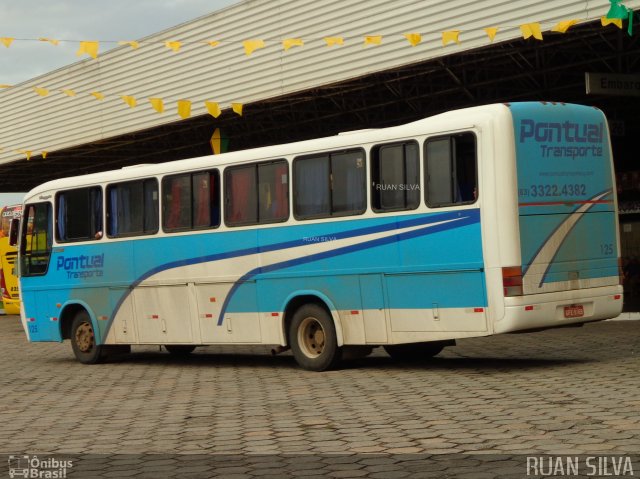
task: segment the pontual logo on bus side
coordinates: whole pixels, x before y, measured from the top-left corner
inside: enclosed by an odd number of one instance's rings
[[[585,123],[583,124],[566,121],[562,123],[554,122],[537,122],[531,119],[523,119],[520,123],[520,143],[524,142],[528,139],[532,139],[536,142],[556,142],[560,143],[564,142],[569,143],[603,143],[604,135],[604,127],[603,123]]]
[[[56,266],[58,270],[65,270],[69,279],[74,278],[87,278],[95,276],[103,276],[104,258],[104,254],[88,256],[83,255],[71,257],[67,257],[61,256],[57,258]]]
[[[63,269],[68,270],[103,268],[104,265],[104,254],[101,255],[85,256],[84,255],[72,257],[67,257],[61,256],[57,258],[57,270]]]

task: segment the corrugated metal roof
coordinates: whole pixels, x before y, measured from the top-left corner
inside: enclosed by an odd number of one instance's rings
[[[231,102],[249,103],[337,82],[371,73],[488,45],[489,40],[483,28],[493,26],[501,27],[495,42],[511,40],[521,36],[519,24],[540,21],[544,30],[549,30],[557,21],[569,19],[592,20],[605,14],[609,4],[603,0],[450,0],[446,2],[431,0],[295,0],[247,0],[236,5],[142,39],[140,48],[134,50],[127,46],[114,49],[98,57],[79,62],[4,91],[0,92],[0,118],[4,119],[0,137],[0,164],[25,158],[14,150],[31,150],[35,156],[44,150],[50,152],[178,121],[176,102],[180,99],[192,100],[192,116],[206,114],[204,100],[217,101],[222,108],[228,108]],[[246,57],[241,43],[249,39],[263,39],[267,46]],[[442,46],[441,31],[460,30],[461,45]],[[284,38],[303,38],[305,45],[284,51],[281,43]],[[422,43],[412,48],[402,34],[417,31],[423,35]],[[164,98],[166,112],[157,114],[147,101],[151,97]],[[383,35],[382,45],[364,46],[363,35]],[[323,39],[327,36],[344,36],[345,45],[328,47]],[[180,52],[171,52],[162,42],[175,40],[184,42]],[[121,94],[137,97],[138,106],[132,110],[121,100]],[[52,92],[46,97],[35,95],[33,86],[45,87]],[[58,90],[71,88],[79,94],[71,99]],[[627,0],[624,4],[631,8],[640,8],[640,0]],[[101,102],[90,95],[93,90],[103,93],[107,97]],[[216,39],[222,43],[214,49],[203,42]]]

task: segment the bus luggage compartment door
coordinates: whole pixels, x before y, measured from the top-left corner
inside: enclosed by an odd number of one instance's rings
[[[184,343],[189,344],[193,343],[192,311],[189,292],[186,284],[180,285],[140,286],[134,290],[134,303],[140,343],[159,344],[177,344]]]
[[[388,307],[390,314],[392,332],[482,332],[487,331],[484,275],[482,271],[466,271],[460,271],[385,275],[387,291]]]

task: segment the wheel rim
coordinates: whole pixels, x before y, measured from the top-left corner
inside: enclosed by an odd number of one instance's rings
[[[81,352],[85,353],[90,351],[93,347],[95,343],[95,339],[93,329],[89,323],[83,322],[76,330],[75,338],[76,344]]]
[[[325,346],[325,339],[326,337],[324,329],[321,323],[315,317],[307,317],[302,322],[298,330],[298,343],[300,346],[301,350],[307,357],[314,358],[318,357],[323,353]]]

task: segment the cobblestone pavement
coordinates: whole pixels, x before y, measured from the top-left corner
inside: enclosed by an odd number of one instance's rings
[[[219,477],[235,479],[255,477],[431,477],[429,471],[445,478],[443,458],[467,458],[468,472],[454,477],[495,477],[474,468],[470,458],[525,454],[637,454],[640,449],[640,321],[617,321],[535,333],[462,340],[432,360],[418,364],[396,364],[380,348],[370,357],[345,364],[342,369],[319,374],[298,369],[290,355],[270,356],[266,348],[201,347],[189,358],[180,359],[151,347],[134,348],[132,355],[107,364],[88,366],[75,362],[69,343],[27,343],[17,317],[0,317],[0,453],[94,457],[85,474],[70,477]],[[215,466],[197,461],[216,457]]]

